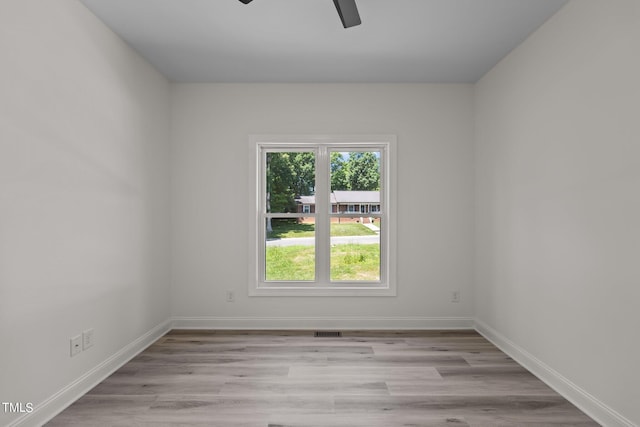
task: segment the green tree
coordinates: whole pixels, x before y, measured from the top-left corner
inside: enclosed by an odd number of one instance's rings
[[[314,194],[315,188],[315,154],[312,152],[297,152],[293,153],[289,153],[290,165],[292,177],[291,188],[293,191],[295,196],[306,196]]]
[[[354,191],[374,191],[380,189],[380,172],[379,157],[373,152],[350,152],[348,160],[346,163],[346,176],[348,189]]]
[[[276,152],[276,153],[266,153],[266,180],[267,202],[267,212],[289,212],[295,207],[294,192],[291,187],[293,177],[289,153],[284,153]]]
[[[313,152],[274,152],[266,154],[266,160],[267,166],[266,170],[267,212],[279,213],[296,212],[296,207],[295,199],[297,196],[312,195],[315,189],[315,157]]]
[[[342,153],[338,152],[331,152],[330,164],[331,174],[331,191],[340,190],[348,190],[347,174],[347,168],[345,159]]]

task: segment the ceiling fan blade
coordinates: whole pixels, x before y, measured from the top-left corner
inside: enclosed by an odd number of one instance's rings
[[[244,4],[248,4],[253,0],[239,0]]]
[[[347,28],[361,24],[361,20],[360,18],[355,0],[333,0],[341,20],[344,28]]]

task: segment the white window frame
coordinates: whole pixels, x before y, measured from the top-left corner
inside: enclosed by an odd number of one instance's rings
[[[302,213],[308,214],[311,213],[310,205],[308,204],[303,204],[302,207]]]
[[[249,296],[397,296],[396,271],[396,238],[397,234],[396,217],[396,139],[395,135],[251,135],[249,139],[251,172],[249,193],[251,206],[249,224],[249,269],[248,292]],[[316,166],[316,250],[318,254],[316,258],[316,281],[293,282],[264,281],[265,231],[266,205],[264,201],[264,153],[270,150],[295,151],[315,151],[318,163],[319,156],[328,156],[329,150],[350,151],[381,151],[381,211],[374,216],[381,218],[383,226],[380,235],[381,268],[379,281],[372,282],[356,281],[329,281],[329,271],[323,271],[322,265],[329,265],[327,257],[330,249],[330,232],[328,226],[330,217],[342,215],[329,213],[329,209],[318,209],[318,197],[324,198],[330,208],[330,171]],[[287,214],[294,217],[302,214]],[[321,162],[329,160],[320,158]]]

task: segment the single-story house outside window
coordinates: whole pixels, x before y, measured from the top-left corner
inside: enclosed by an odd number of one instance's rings
[[[343,213],[366,214],[380,212],[380,191],[333,191],[330,196],[331,206],[332,213]],[[296,198],[297,210],[298,213],[315,213],[315,196],[300,196]]]

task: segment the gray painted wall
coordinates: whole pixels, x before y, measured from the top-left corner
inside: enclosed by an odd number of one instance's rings
[[[637,385],[640,381],[640,341],[638,337],[640,289],[640,52],[640,4],[633,0],[597,1],[572,1],[481,80],[476,87],[476,164],[477,236],[475,297],[476,318],[635,424],[640,424],[639,395]]]

